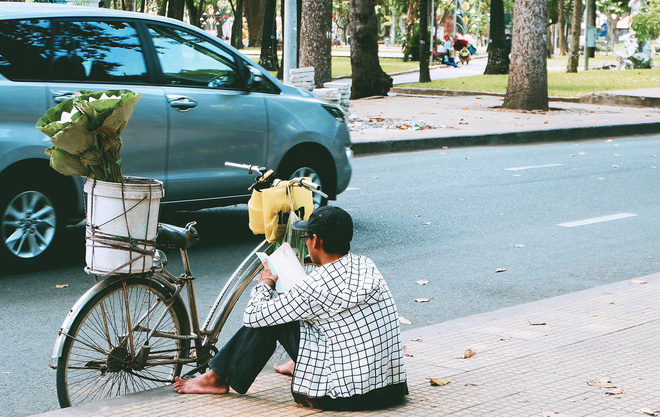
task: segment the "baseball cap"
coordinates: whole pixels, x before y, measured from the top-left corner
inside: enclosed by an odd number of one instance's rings
[[[316,235],[323,240],[343,242],[351,242],[353,235],[353,224],[351,216],[344,210],[338,207],[332,206],[325,206],[314,210],[308,220],[298,220],[291,225],[294,230],[303,231]]]

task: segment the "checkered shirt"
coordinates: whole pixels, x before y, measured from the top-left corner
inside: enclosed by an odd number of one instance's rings
[[[292,382],[292,391],[311,397],[348,397],[406,381],[406,374],[397,312],[395,304],[387,284],[371,259],[349,253],[338,260],[318,268],[299,284],[278,298],[269,286],[260,283],[252,290],[250,301],[244,313],[244,324],[249,327],[263,327],[298,321],[301,327],[300,344]]]

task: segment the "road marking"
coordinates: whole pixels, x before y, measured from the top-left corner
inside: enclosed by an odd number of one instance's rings
[[[353,187],[349,187],[344,191],[354,191],[359,190],[362,188]]]
[[[570,222],[565,223],[557,224],[557,226],[568,227],[574,227],[586,225],[603,222],[622,219],[637,216],[637,214],[622,213],[612,215],[593,218]]]
[[[564,165],[562,164],[547,164],[545,165],[529,166],[523,167],[519,167],[507,168],[504,170],[515,171],[541,168],[554,167],[559,167]]]

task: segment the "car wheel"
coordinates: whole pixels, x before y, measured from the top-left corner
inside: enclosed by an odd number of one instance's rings
[[[18,265],[34,264],[44,259],[52,250],[61,225],[58,221],[55,199],[45,191],[46,187],[14,187],[0,199],[0,249],[2,256],[8,258],[11,264]]]
[[[310,155],[294,156],[288,159],[287,163],[283,164],[279,171],[280,173],[280,178],[292,179],[298,177],[306,177],[310,178],[312,182],[321,186],[321,190],[327,192],[326,190],[329,188],[331,179],[327,173],[328,171],[324,165],[314,157]],[[327,205],[327,199],[318,194],[314,193],[313,196],[315,208]]]

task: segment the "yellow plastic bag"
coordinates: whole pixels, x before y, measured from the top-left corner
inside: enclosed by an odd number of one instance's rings
[[[306,220],[312,212],[314,207],[313,203],[312,192],[304,187],[293,185],[286,181],[282,181],[273,187],[262,190],[262,194],[265,236],[268,242],[278,242],[282,240],[288,221],[292,208],[300,219]]]
[[[263,199],[261,190],[253,189],[251,197],[248,203],[249,227],[255,235],[265,233],[264,221],[263,206]]]

